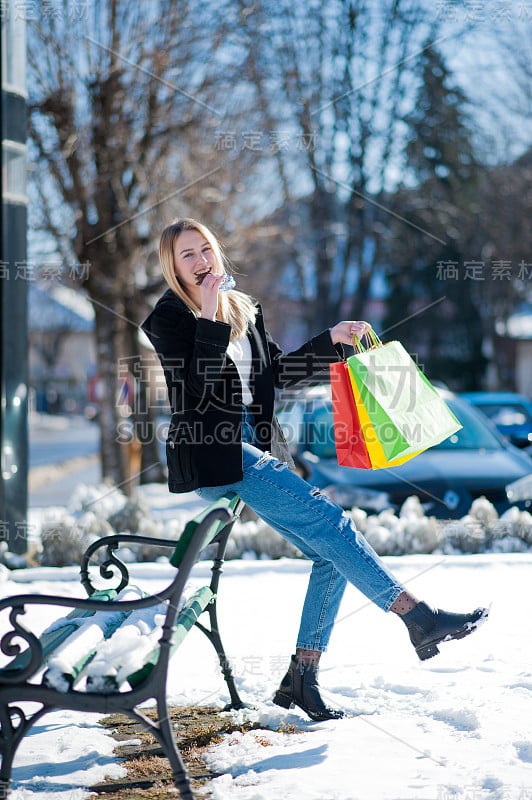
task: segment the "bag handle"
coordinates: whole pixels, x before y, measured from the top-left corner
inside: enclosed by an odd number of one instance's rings
[[[353,346],[356,352],[362,353],[382,346],[382,342],[374,330],[370,327],[362,337],[355,334],[353,336]],[[366,341],[366,346],[362,343]]]

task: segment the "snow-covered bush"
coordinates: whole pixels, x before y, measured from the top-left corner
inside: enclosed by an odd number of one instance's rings
[[[112,484],[107,482],[103,482],[94,486],[90,486],[83,484],[79,485],[74,492],[69,500],[68,509],[74,515],[81,513],[88,510],[93,510],[97,509],[99,515],[107,519],[108,517],[122,509],[127,504],[128,500],[127,496]]]
[[[467,515],[459,520],[453,521],[447,524],[444,530],[445,550],[447,552],[457,551],[467,553],[479,553],[485,551],[489,540],[488,529],[483,526],[481,522],[469,515]]]
[[[89,545],[96,539],[116,533],[132,533],[156,539],[177,540],[191,514],[184,513],[171,520],[158,520],[153,518],[146,503],[139,497],[129,498],[115,488],[102,484],[95,487],[79,487],[71,499],[67,509],[54,509],[43,514],[41,527],[39,560],[42,565],[59,566],[79,564],[81,556]],[[302,557],[301,553],[262,520],[252,518],[248,514],[243,516],[243,521],[236,521],[228,546],[227,559],[258,558]],[[162,557],[168,558],[171,553],[169,549],[158,545],[154,544],[122,543],[118,552],[119,557],[126,562],[139,561],[154,561]],[[206,549],[205,554],[211,554],[213,547]]]
[[[235,522],[229,541],[226,556],[227,560],[246,557],[257,558],[279,558],[283,557],[296,558],[301,558],[302,554],[299,550],[288,542],[266,523],[260,519],[255,521]]]
[[[404,525],[405,532],[404,536],[405,548],[407,552],[414,553],[430,553],[435,551],[441,546],[442,538],[441,528],[437,521],[434,517],[426,517],[418,497],[416,496],[410,496],[404,503],[400,511],[400,518]]]
[[[162,524],[151,519],[148,508],[141,499],[129,499],[123,492],[109,484],[103,483],[96,486],[79,486],[70,499],[67,509],[56,508],[44,513],[41,521],[39,562],[43,565],[52,566],[62,566],[79,564],[81,556],[92,542],[100,538],[117,533],[139,533],[150,536],[164,536]],[[154,560],[163,552],[161,548],[138,545],[131,549],[130,560]],[[164,554],[168,556],[168,549],[164,549]]]
[[[521,552],[529,550],[532,545],[532,515],[513,506],[500,516],[492,504],[483,496],[473,502],[468,514],[460,519],[444,521],[426,515],[418,498],[411,495],[397,513],[390,509],[372,515],[356,507],[345,511],[380,555],[394,555],[432,553],[456,554],[491,552]],[[40,564],[54,566],[79,564],[81,556],[91,542],[98,538],[115,533],[137,533],[150,538],[177,539],[192,514],[186,507],[178,508],[170,519],[155,519],[142,497],[129,498],[112,486],[102,484],[95,487],[80,487],[72,497],[67,509],[51,509],[41,513]],[[253,558],[301,558],[301,552],[255,515],[244,514],[235,524],[228,545],[226,559]],[[120,556],[127,561],[153,561],[170,555],[168,548],[162,548],[155,543],[120,547]]]
[[[509,535],[517,537],[528,545],[532,545],[532,515],[527,511],[521,511],[515,507],[511,507],[501,516],[500,521],[503,525],[509,527]]]
[[[107,517],[109,523],[115,531],[123,532],[136,533],[140,532],[139,529],[142,523],[149,515],[149,510],[146,504],[139,496],[126,500],[125,504],[116,510]]]
[[[434,518],[425,516],[419,498],[412,496],[406,500],[401,508],[398,517],[391,508],[381,512],[376,516],[366,517],[364,534],[379,555],[401,555],[407,553],[432,553],[441,545],[441,529],[438,523]],[[356,524],[357,518],[354,510],[350,512]]]
[[[486,528],[488,528],[494,524],[499,518],[496,510],[492,504],[483,496],[482,496],[474,500],[469,511],[469,516],[479,522]]]
[[[82,555],[90,543],[86,538],[83,531],[79,528],[74,518],[66,513],[64,517],[54,522],[50,521],[43,524],[41,531],[42,554],[40,560],[42,565],[49,566],[65,566],[79,563]]]
[[[474,500],[468,515],[459,520],[448,522],[443,531],[444,541],[444,552],[478,553],[485,552],[522,552],[528,550],[532,542],[532,516],[529,512],[520,510],[516,507],[512,507],[505,512],[500,517],[491,503],[484,496]]]

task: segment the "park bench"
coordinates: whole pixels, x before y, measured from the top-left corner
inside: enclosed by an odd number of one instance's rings
[[[174,782],[183,800],[193,800],[189,779],[171,727],[166,695],[167,676],[171,657],[194,625],[203,632],[214,646],[230,696],[227,709],[243,708],[219,633],[216,602],[227,542],[233,525],[244,505],[236,495],[227,495],[205,509],[186,525],[177,541],[123,533],[104,537],[89,545],[81,561],[81,582],[88,596],[83,598],[22,594],[0,600],[0,649],[12,659],[0,669],[0,798],[6,797],[9,790],[13,761],[18,746],[33,725],[45,714],[58,708],[84,712],[123,713],[140,722],[157,740],[170,763]],[[169,549],[171,565],[176,568],[175,575],[166,588],[155,595],[142,594],[130,585],[128,568],[117,556],[118,547],[146,543]],[[64,607],[73,609],[37,636],[18,619],[33,607],[43,605]],[[184,592],[190,573],[200,554],[209,544],[212,555],[211,580],[184,600]],[[158,716],[153,721],[138,706],[154,699]],[[100,568],[97,583],[104,583],[104,588],[96,588],[92,580],[96,571],[94,563]],[[136,637],[134,648],[130,645],[135,626],[146,635]],[[31,713],[20,704],[40,704]],[[204,611],[208,616],[208,625],[199,621]]]

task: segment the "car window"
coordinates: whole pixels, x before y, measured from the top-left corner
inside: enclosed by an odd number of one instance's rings
[[[277,410],[277,417],[284,435],[293,452],[298,446],[320,458],[336,458],[332,409],[331,402],[323,398],[314,399],[284,403]]]
[[[532,422],[532,417],[524,406],[520,404],[484,403],[477,407],[490,418],[494,424],[503,426],[514,425],[524,425],[528,422]]]
[[[302,441],[304,420],[304,406],[302,402],[295,402],[283,404],[277,411],[277,418],[284,436],[291,450],[294,451],[298,443]]]
[[[332,408],[332,404],[323,402],[318,404],[314,403],[312,408],[308,416],[307,429],[308,450],[316,456],[320,458],[336,458],[336,452]]]
[[[501,442],[475,410],[462,403],[457,402],[453,398],[446,400],[449,407],[464,427],[436,446],[436,449],[463,449],[468,450],[477,449],[496,450],[501,448]]]
[[[331,401],[321,398],[310,401],[299,401],[283,404],[278,410],[278,420],[292,451],[299,447],[320,458],[335,458],[334,428]],[[446,402],[463,427],[453,435],[431,449],[460,450],[499,450],[502,446],[501,441],[481,414],[466,403],[450,398]]]

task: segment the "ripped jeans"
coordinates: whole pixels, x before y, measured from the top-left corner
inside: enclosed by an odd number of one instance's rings
[[[197,489],[198,496],[212,502],[228,491],[233,491],[267,523],[313,562],[302,613],[296,647],[310,650],[325,651],[327,647],[347,582],[351,583],[384,611],[388,611],[404,588],[390,573],[373,549],[358,530],[346,512],[277,459],[255,447],[250,441],[243,441],[243,479],[232,484]],[[247,423],[243,439],[253,440],[253,428]]]

